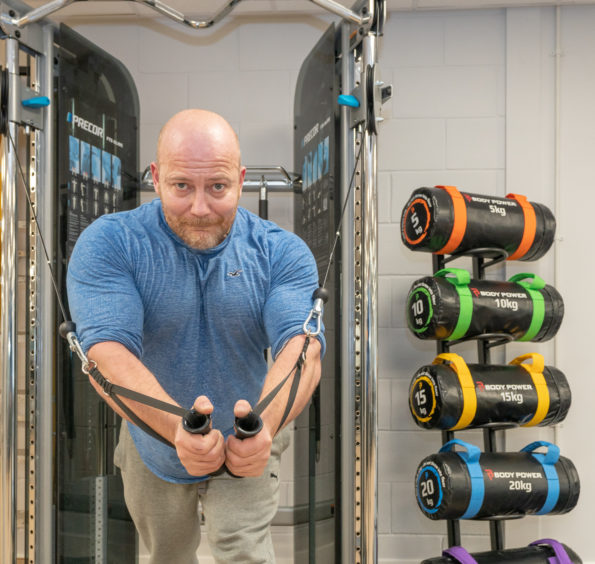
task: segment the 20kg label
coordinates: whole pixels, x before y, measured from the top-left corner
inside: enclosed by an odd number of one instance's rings
[[[509,480],[509,490],[519,491],[523,491],[529,493],[532,491],[532,482],[526,482],[522,480]]]

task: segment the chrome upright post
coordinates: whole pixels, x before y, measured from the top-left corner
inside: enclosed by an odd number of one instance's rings
[[[16,182],[17,176],[15,148],[6,136],[3,140],[3,158],[1,174],[2,231],[1,270],[0,284],[1,288],[0,312],[1,316],[1,349],[0,359],[2,406],[0,435],[2,444],[0,451],[1,466],[0,473],[0,509],[2,516],[0,530],[0,561],[5,564],[14,564],[16,556],[16,438],[17,379],[17,242],[16,238],[17,222]],[[6,38],[6,68],[8,72],[9,92],[13,91],[19,79],[18,40]],[[8,105],[8,133],[17,145],[18,127],[14,120],[15,108],[11,98]]]

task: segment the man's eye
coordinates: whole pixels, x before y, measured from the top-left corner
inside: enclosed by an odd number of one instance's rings
[[[187,188],[187,184],[183,182],[177,182],[179,183],[175,183],[176,188],[180,190],[184,190]]]
[[[222,192],[225,188],[225,184],[219,183],[217,183],[213,185],[213,191],[218,192]]]

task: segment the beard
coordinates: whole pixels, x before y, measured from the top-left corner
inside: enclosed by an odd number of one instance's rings
[[[181,238],[187,245],[196,250],[205,250],[213,248],[220,244],[225,238],[229,232],[233,223],[235,216],[235,212],[229,217],[216,216],[203,218],[189,219],[182,219],[171,216],[164,207],[163,210],[167,223],[177,236]]]

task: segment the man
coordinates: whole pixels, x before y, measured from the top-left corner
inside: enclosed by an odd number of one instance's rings
[[[279,453],[287,446],[286,432],[277,435],[290,394],[288,382],[262,414],[264,429],[255,436],[242,441],[233,436],[234,416],[242,416],[291,371],[304,346],[303,324],[312,306],[312,294],[317,286],[316,262],[300,238],[238,207],[244,175],[237,136],[224,118],[204,110],[186,110],[171,117],[159,135],[156,162],[150,164],[158,199],[134,210],[101,217],[82,233],[72,255],[68,273],[68,301],[83,349],[109,381],[161,400],[212,415],[212,430],[204,436],[185,432],[178,417],[130,400],[122,400],[146,423],[175,446],[175,450],[149,436],[133,424],[124,424],[114,458],[122,471],[127,506],[151,555],[150,564],[192,564],[201,538],[197,505],[201,500],[212,552],[217,562],[274,562],[269,525],[277,509]],[[320,378],[320,358],[325,340],[311,338],[299,387],[288,421],[296,417],[307,403]],[[274,362],[268,373],[263,351],[270,345]],[[226,474],[208,477],[224,464],[238,479]],[[121,416],[126,417],[94,382],[90,381]]]

